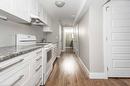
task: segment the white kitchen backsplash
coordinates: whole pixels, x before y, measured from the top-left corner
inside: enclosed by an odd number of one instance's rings
[[[44,35],[42,31],[42,27],[37,26],[33,26],[21,24],[15,23],[10,21],[6,21],[0,20],[0,47],[7,46],[15,45],[15,35],[18,34],[26,34],[35,35],[36,36],[38,41],[41,41],[42,40]]]

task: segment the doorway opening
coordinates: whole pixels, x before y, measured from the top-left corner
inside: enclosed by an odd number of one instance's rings
[[[64,51],[68,53],[72,53],[73,51],[73,40],[74,36],[73,31],[73,27],[64,27],[64,35],[63,39],[64,43],[63,41],[64,45]]]

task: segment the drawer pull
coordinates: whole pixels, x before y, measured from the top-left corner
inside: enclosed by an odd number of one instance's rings
[[[25,76],[23,75],[21,75],[18,79],[13,82],[10,86],[13,86],[18,82]]]
[[[38,58],[35,60],[38,61],[43,58],[42,57],[42,56]]]
[[[41,80],[43,79],[41,77],[38,82],[37,82],[35,86],[38,86],[39,85]]]
[[[35,53],[38,54],[39,54],[43,52],[41,51],[37,52]]]
[[[42,65],[40,65],[35,71],[37,72],[41,69]]]
[[[0,72],[1,72],[17,64],[23,61],[25,59],[22,59],[18,61],[7,66],[3,68],[0,68]]]

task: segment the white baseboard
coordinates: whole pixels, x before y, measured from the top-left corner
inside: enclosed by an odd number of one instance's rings
[[[89,78],[92,79],[108,79],[105,73],[89,73]]]
[[[83,61],[81,60],[79,56],[78,57],[78,58],[80,61],[83,68],[81,69],[85,70],[85,72],[89,77],[89,72],[88,68],[84,65]]]
[[[84,69],[87,75],[88,75],[89,79],[108,79],[107,75],[105,74],[107,73],[102,72],[104,73],[100,73],[94,72],[96,73],[91,73],[88,69],[84,64],[82,60],[81,60],[79,56],[78,57],[79,61],[80,60],[82,67],[83,65],[83,71]]]

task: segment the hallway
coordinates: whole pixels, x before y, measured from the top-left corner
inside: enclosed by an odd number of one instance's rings
[[[79,61],[74,54],[70,53],[63,53],[61,58],[57,60],[55,64],[54,63],[54,68],[51,75],[46,84],[46,86],[130,86],[130,79],[116,79],[100,80],[90,80],[85,73],[81,67],[81,64],[80,66]]]

